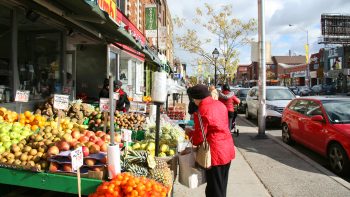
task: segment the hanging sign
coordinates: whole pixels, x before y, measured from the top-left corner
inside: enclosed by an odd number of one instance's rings
[[[71,152],[71,158],[72,166],[72,170],[74,171],[81,167],[83,164],[83,156],[82,147],[80,147],[76,149]]]
[[[18,102],[28,102],[30,93],[30,91],[24,90],[17,90],[16,92],[15,101]]]
[[[55,94],[54,97],[54,108],[56,109],[63,110],[67,110],[69,106],[69,95],[67,95]]]
[[[104,111],[108,112],[109,110],[110,103],[108,102],[110,101],[109,98],[100,98],[100,106],[99,104],[101,112],[106,112]]]
[[[150,4],[145,6],[145,31],[146,37],[157,37],[157,9],[156,4]]]

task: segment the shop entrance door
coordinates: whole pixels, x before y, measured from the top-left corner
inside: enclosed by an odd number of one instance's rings
[[[65,74],[66,72],[65,79],[65,87],[67,87],[69,91],[70,88],[70,95],[71,99],[75,100],[76,96],[76,51],[72,50],[73,51],[66,51],[65,58],[66,58],[65,63],[66,61]]]

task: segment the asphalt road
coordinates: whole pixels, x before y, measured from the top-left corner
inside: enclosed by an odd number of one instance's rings
[[[328,160],[320,155],[307,148],[302,145],[298,144],[293,144],[295,145],[291,146],[292,148],[308,157],[319,164],[326,168],[330,170],[330,167],[328,163]],[[267,125],[266,132],[267,133],[274,136],[275,137],[282,141],[281,132],[281,127],[277,124],[273,125]],[[349,175],[345,177],[340,177],[342,178],[346,181],[350,183],[350,175]],[[248,120],[252,123],[257,126],[258,126],[258,123],[256,119],[251,119],[253,120]],[[239,114],[240,117],[245,118],[245,115],[243,114]]]

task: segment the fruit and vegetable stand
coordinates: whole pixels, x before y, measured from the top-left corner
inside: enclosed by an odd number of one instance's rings
[[[79,101],[70,102],[67,110],[60,111],[55,109],[52,99],[48,99],[33,113],[27,111],[21,114],[0,107],[0,161],[1,187],[12,185],[77,194],[77,176],[72,169],[69,157],[69,152],[81,146],[84,154],[84,165],[82,166],[81,193],[85,195],[103,191],[107,192],[103,188],[102,180],[107,180],[108,164],[106,154],[108,144],[111,140],[108,126],[103,124],[104,115],[99,108]],[[144,114],[134,113],[124,113],[114,112],[114,128],[117,132],[113,135],[115,143],[120,143],[121,149],[120,163],[122,172],[128,172],[132,174],[123,175],[137,182],[141,182],[137,192],[158,192],[162,194],[170,192],[177,173],[177,145],[185,139],[184,131],[172,120],[164,114],[160,116],[159,127],[161,131],[159,135],[159,155],[155,154],[156,144],[156,123],[148,118]],[[127,184],[117,190],[125,195],[129,192],[136,193],[137,184]],[[131,143],[125,143],[124,131],[132,128]],[[99,174],[93,178],[87,178],[91,171]],[[150,184],[155,186],[151,189],[145,190]],[[106,133],[100,130],[106,126]],[[114,177],[108,184],[114,184]],[[135,186],[135,191],[129,188]],[[111,121],[109,115],[106,120]],[[96,154],[102,156],[97,158]]]

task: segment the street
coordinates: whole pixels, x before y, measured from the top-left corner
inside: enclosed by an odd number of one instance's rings
[[[329,170],[330,170],[330,167],[328,162],[327,159],[318,154],[304,146],[297,143],[290,147],[302,154],[306,156],[325,168]],[[277,124],[267,124],[266,130],[266,134],[269,134],[275,137],[282,142],[281,131],[281,127]],[[246,119],[244,114],[238,114],[239,118],[243,119],[248,122],[257,127],[258,125],[257,119],[252,119],[248,120]],[[340,177],[343,179],[348,182],[350,182],[350,175],[349,175],[345,177]]]

